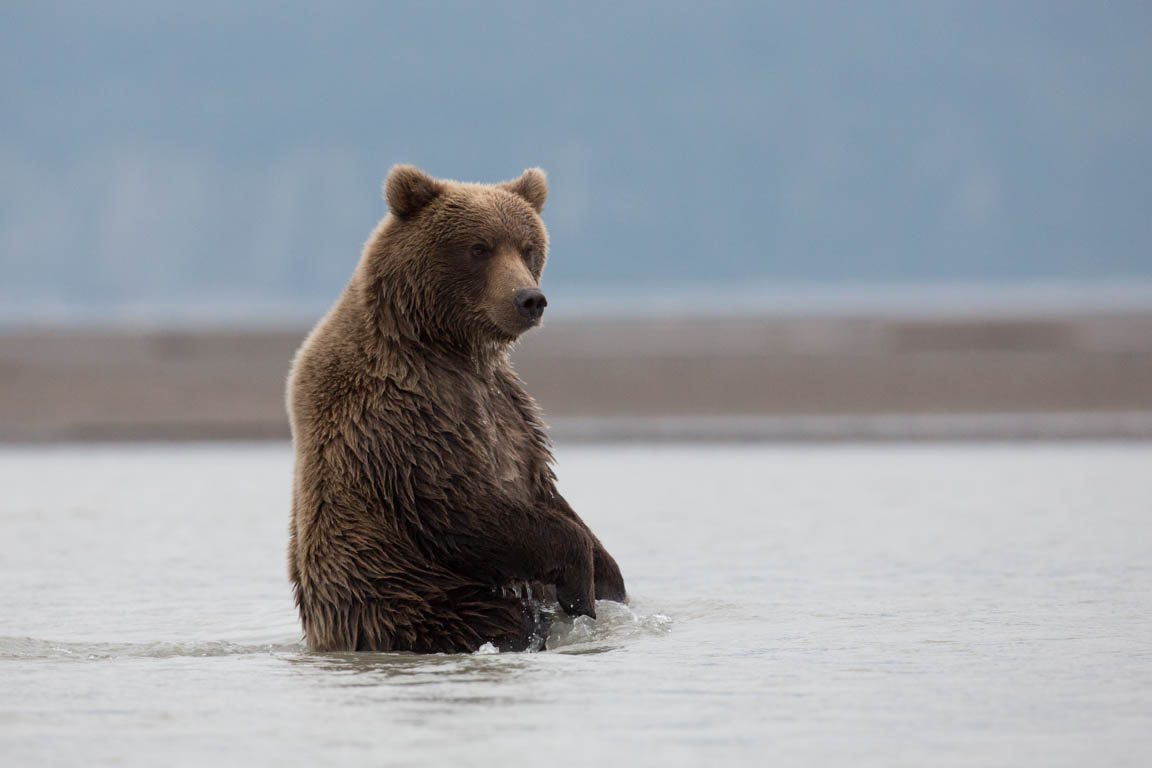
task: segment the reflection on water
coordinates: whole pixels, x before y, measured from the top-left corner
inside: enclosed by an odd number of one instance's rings
[[[287,657],[290,662],[339,673],[376,674],[391,678],[418,677],[417,684],[454,676],[475,681],[496,680],[520,670],[533,668],[532,653],[500,653],[490,646],[471,654],[446,654],[420,655],[408,653],[302,653]],[[572,654],[593,654],[614,650],[639,637],[664,635],[671,629],[671,619],[661,614],[642,615],[626,604],[599,599],[596,619],[585,616],[578,617],[574,620],[550,606],[548,610],[552,615],[546,646],[548,652]]]
[[[233,446],[0,450],[0,579],[6,595],[0,635],[0,752],[6,764],[487,764],[539,759],[562,763],[694,765],[830,764],[1035,765],[1142,764],[1152,759],[1152,519],[1152,445],[947,446],[584,448],[559,455],[564,492],[616,555],[630,583],[630,605],[600,601],[596,620],[555,616],[542,653],[446,655],[308,653],[301,640],[284,566],[290,456],[286,447]]]

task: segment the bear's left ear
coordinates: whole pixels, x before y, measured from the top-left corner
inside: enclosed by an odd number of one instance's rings
[[[526,169],[519,179],[499,184],[499,187],[519,196],[528,202],[538,213],[542,210],[548,194],[548,185],[545,173],[539,168]]]

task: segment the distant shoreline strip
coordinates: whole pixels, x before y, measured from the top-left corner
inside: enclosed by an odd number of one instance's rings
[[[1152,411],[1115,412],[999,413],[908,413],[642,418],[567,418],[550,420],[551,432],[556,442],[708,442],[733,443],[756,442],[849,442],[1103,440],[1152,440]]]
[[[1099,440],[1152,441],[1152,411],[1087,412],[1007,413],[919,413],[697,416],[675,417],[569,417],[549,419],[550,433],[555,443],[761,443],[908,442],[925,441],[958,442]],[[287,425],[261,422],[231,423],[148,423],[128,425],[119,423],[75,425],[68,429],[5,433],[0,446],[144,442],[217,442],[284,441]]]

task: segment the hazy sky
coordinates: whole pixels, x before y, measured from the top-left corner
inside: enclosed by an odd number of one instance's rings
[[[379,185],[391,164],[410,161],[439,176],[495,182],[538,164],[549,172],[553,191],[545,215],[554,239],[546,285],[589,290],[597,286],[739,283],[1152,279],[1152,6],[1146,3],[667,3],[424,3],[414,10],[373,3],[26,3],[0,8],[0,302],[33,313],[46,306],[102,310],[132,305],[322,306],[334,298],[356,262],[362,242],[385,210]]]

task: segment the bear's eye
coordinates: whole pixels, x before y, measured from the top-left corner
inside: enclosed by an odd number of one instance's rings
[[[524,260],[530,263],[534,262],[536,255],[536,251],[533,247],[528,247],[523,250],[522,255]]]
[[[478,258],[485,258],[489,256],[492,250],[485,244],[481,243],[476,243],[471,246],[470,251],[473,257]]]

